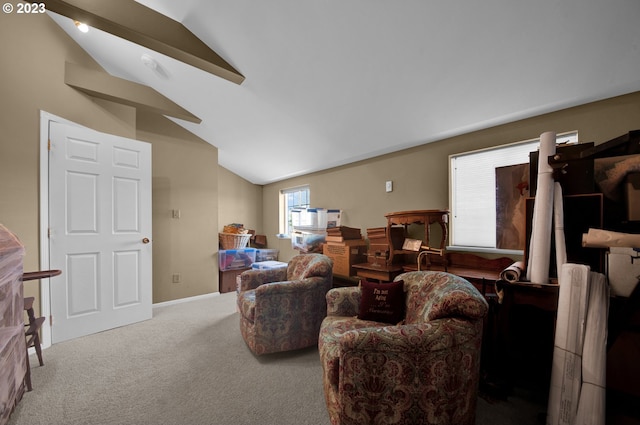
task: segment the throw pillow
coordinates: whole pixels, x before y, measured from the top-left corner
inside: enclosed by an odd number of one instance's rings
[[[361,292],[361,300],[359,308],[358,318],[364,320],[369,320],[392,324],[396,324],[404,319],[405,305],[405,301],[406,295],[404,291],[404,282],[401,280],[396,282],[382,283],[376,283],[363,280],[360,282]]]

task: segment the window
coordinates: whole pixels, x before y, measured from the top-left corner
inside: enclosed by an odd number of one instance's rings
[[[453,155],[450,156],[450,185],[451,225],[450,245],[457,247],[469,247],[496,250],[496,193],[495,168],[518,164],[529,163],[529,153],[539,149],[539,138],[493,148]],[[577,131],[557,135],[555,143],[577,143],[578,139]]]
[[[298,208],[305,208],[310,206],[310,191],[308,186],[301,186],[280,191],[280,233],[288,236],[292,233],[291,210]]]

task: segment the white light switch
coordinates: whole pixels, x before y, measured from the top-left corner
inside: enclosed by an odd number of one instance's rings
[[[386,181],[386,192],[392,192],[393,188],[393,182],[391,181]]]

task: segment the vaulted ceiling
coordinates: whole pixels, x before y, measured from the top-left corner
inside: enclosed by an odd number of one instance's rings
[[[487,0],[482,2],[467,0],[436,1],[432,0],[137,0],[141,4],[181,24],[221,58],[240,78],[225,78],[154,46],[141,44],[112,34],[114,28],[92,28],[86,33],[79,32],[70,18],[50,11],[50,16],[112,76],[149,86],[200,119],[201,123],[169,118],[218,148],[219,164],[253,183],[264,184],[356,161],[488,127],[640,90],[640,2],[636,0],[541,0],[535,1]]]

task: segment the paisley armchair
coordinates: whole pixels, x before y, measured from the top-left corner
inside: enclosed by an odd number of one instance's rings
[[[257,355],[300,349],[317,344],[320,325],[326,314],[326,293],[332,286],[332,259],[321,254],[306,254],[293,257],[286,268],[267,270],[248,270],[239,275],[238,284],[237,304],[240,315],[240,328],[242,336],[250,350]]]
[[[319,349],[322,366],[325,398],[332,425],[417,424],[474,424],[478,388],[483,319],[488,309],[487,302],[472,284],[457,276],[445,272],[420,271],[401,274],[394,281],[404,280],[405,303],[404,319],[399,323],[384,323],[357,318],[362,297],[360,287],[334,288],[327,293],[328,314],[322,323],[319,338]]]

